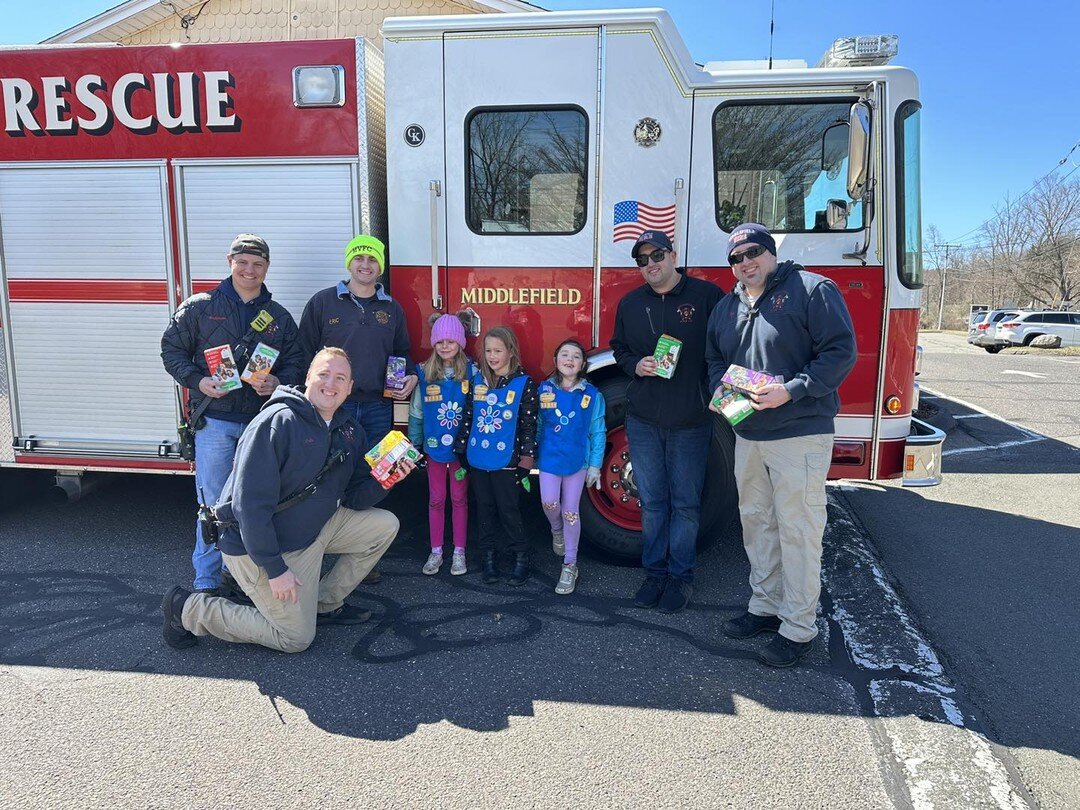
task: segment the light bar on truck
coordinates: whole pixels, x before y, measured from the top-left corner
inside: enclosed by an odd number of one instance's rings
[[[339,107],[345,104],[345,71],[342,65],[327,65],[325,66],[301,66],[293,69],[293,89],[294,105],[301,108],[312,107]]]
[[[873,66],[886,64],[898,54],[898,35],[874,35],[870,36],[847,37],[836,39],[816,66],[820,68]]]

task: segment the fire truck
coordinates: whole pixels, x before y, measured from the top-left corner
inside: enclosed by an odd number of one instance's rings
[[[160,365],[159,340],[170,314],[187,295],[213,287],[226,272],[225,249],[237,232],[259,232],[272,248],[268,287],[297,318],[310,294],[339,280],[343,245],[357,232],[375,233],[389,242],[389,289],[407,313],[416,361],[429,355],[426,322],[431,312],[469,312],[472,352],[477,335],[499,323],[515,328],[526,368],[536,378],[551,372],[553,346],[570,335],[590,347],[590,375],[607,399],[608,442],[600,490],[590,490],[582,506],[585,535],[596,547],[631,557],[640,549],[640,512],[624,427],[626,379],[607,347],[619,298],[642,281],[629,253],[635,236],[647,227],[667,231],[687,272],[732,289],[725,251],[727,233],[742,221],[762,221],[777,237],[779,255],[836,281],[853,316],[859,352],[856,367],[841,389],[830,477],[853,479],[903,478],[911,486],[938,482],[943,434],[914,417],[921,275],[918,86],[910,70],[885,64],[897,49],[894,36],[839,39],[815,68],[798,62],[695,64],[666,11],[648,9],[386,19],[381,51],[366,39],[184,46],[33,48],[0,51],[4,125],[0,146],[0,314],[4,352],[0,372],[0,466],[52,469],[72,495],[85,471],[191,472],[177,454],[176,427],[183,406],[180,393]],[[702,516],[702,538],[715,536],[736,515],[732,430],[716,417]]]

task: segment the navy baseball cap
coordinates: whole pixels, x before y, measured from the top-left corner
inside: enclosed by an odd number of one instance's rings
[[[663,231],[647,230],[640,234],[631,251],[631,257],[636,259],[640,248],[643,244],[648,244],[652,245],[656,248],[670,251],[674,251],[670,238]]]
[[[772,235],[763,225],[756,223],[745,223],[736,227],[729,236],[727,247],[727,254],[729,258],[735,247],[744,244],[755,244],[759,245],[775,256],[777,251],[775,241]]]

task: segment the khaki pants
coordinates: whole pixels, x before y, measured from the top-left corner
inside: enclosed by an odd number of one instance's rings
[[[761,616],[778,616],[781,620],[780,634],[796,642],[810,641],[817,635],[816,610],[820,589],[822,540],[826,519],[825,482],[831,458],[832,434],[821,434],[771,441],[752,441],[736,436],[735,467],[744,544],[751,568],[749,580],[753,592],[748,607],[750,613]]]
[[[226,599],[196,593],[186,601],[181,619],[184,627],[196,635],[211,635],[230,642],[254,643],[285,652],[302,652],[312,643],[316,630],[316,613],[336,610],[374,566],[397,534],[400,522],[392,513],[379,509],[356,511],[339,506],[310,547],[286,553],[282,556],[289,569],[300,581],[298,603],[275,600],[266,572],[248,556],[223,555],[227,567],[256,607],[238,605]],[[332,569],[320,580],[322,561],[326,553],[341,555]]]

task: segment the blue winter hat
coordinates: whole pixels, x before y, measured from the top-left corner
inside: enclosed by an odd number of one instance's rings
[[[748,243],[760,245],[776,256],[776,244],[772,235],[763,225],[756,223],[745,223],[736,227],[728,237],[727,254],[730,261],[730,256],[735,247]]]

